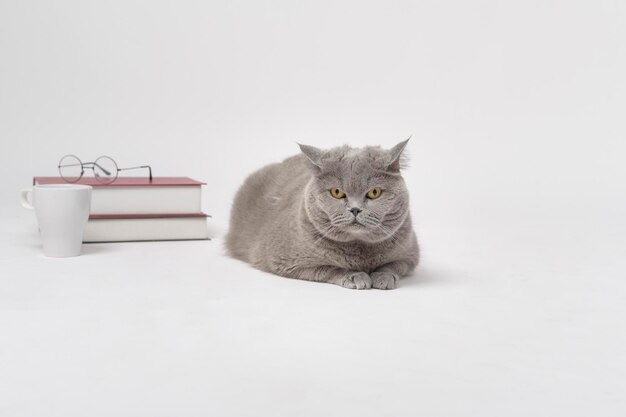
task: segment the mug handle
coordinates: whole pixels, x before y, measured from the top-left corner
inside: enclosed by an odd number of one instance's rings
[[[34,210],[34,206],[29,202],[28,195],[31,194],[32,196],[33,189],[31,188],[26,188],[28,189],[23,189],[20,194],[20,199],[21,205],[25,208],[30,210]]]

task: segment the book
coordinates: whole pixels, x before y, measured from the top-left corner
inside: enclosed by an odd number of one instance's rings
[[[181,214],[176,213],[160,214],[147,214],[103,215],[91,214],[84,230],[83,239],[84,243],[109,242],[148,241],[181,240],[209,240],[206,222],[207,215],[203,213]]]
[[[91,214],[158,214],[162,213],[175,214],[201,213],[201,187],[204,183],[185,177],[155,177],[151,180],[145,177],[120,177],[110,184],[101,184],[92,177],[84,177],[75,183],[93,186],[91,208]],[[33,185],[54,184],[63,184],[67,183],[60,177],[43,177],[39,176],[33,178]]]
[[[84,243],[105,242],[183,240],[209,240],[206,220],[209,216],[201,211],[201,188],[205,183],[186,177],[121,177],[111,184],[102,184],[92,177],[84,177],[74,183],[93,186],[90,216],[84,230],[83,239]],[[62,177],[33,177],[33,185],[54,184],[63,184],[67,183]]]

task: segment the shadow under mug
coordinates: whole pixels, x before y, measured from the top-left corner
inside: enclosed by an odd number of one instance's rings
[[[21,203],[23,207],[35,211],[43,244],[44,255],[51,257],[69,257],[81,255],[84,228],[89,217],[91,203],[92,187],[87,185],[69,184],[51,184],[47,185],[38,185],[21,191]],[[28,197],[32,194],[31,203]]]

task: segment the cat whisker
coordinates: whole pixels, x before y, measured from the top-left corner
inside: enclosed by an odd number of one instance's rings
[[[380,223],[379,219],[375,216],[370,214],[371,215],[363,215],[357,219],[363,224],[364,224],[377,227]]]
[[[339,215],[341,216],[336,216],[331,223],[332,225],[336,227],[341,226],[352,223],[354,221],[352,217],[350,217],[343,215]]]

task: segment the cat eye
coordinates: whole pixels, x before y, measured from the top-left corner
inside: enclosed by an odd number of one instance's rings
[[[382,193],[382,190],[378,187],[377,187],[370,189],[367,193],[367,198],[371,199],[375,199],[379,198]]]
[[[345,197],[345,193],[340,190],[337,188],[332,188],[330,189],[330,193],[334,198],[339,199],[341,199]]]

